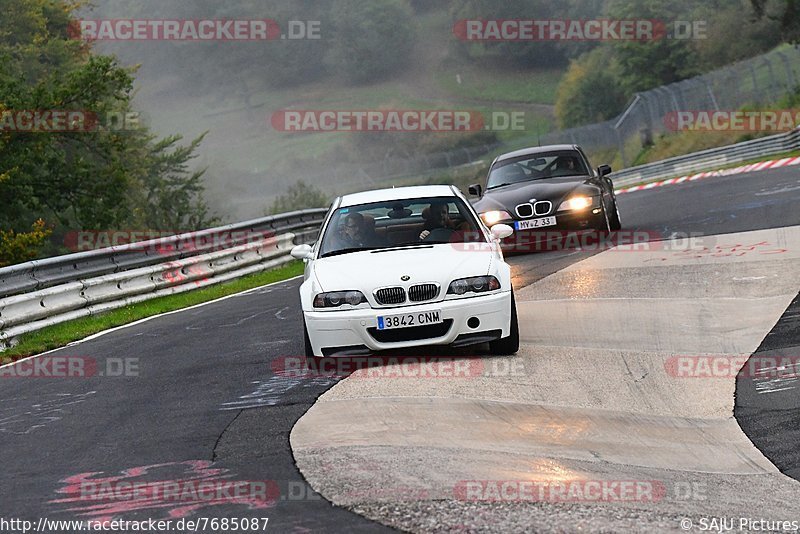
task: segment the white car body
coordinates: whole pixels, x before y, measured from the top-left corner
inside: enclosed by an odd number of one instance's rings
[[[486,227],[457,188],[450,186],[415,186],[372,191],[342,196],[334,201],[320,232],[320,240],[310,249],[306,246],[296,247],[292,256],[305,259],[306,265],[300,293],[308,341],[314,357],[329,357],[366,354],[382,350],[429,345],[466,345],[507,338],[512,334],[512,316],[513,298],[510,267],[504,260],[497,235]],[[467,206],[482,234],[483,243],[444,243],[408,248],[382,247],[376,250],[357,251],[328,257],[320,257],[320,243],[336,210],[377,202],[419,199],[434,197],[458,197]],[[455,279],[493,275],[500,283],[500,288],[479,293],[447,294],[448,287]],[[334,308],[314,307],[314,299],[318,294],[337,291],[361,291],[368,301],[357,306],[345,305]],[[442,322],[434,325],[378,331],[379,317],[412,315],[409,321],[430,319],[438,310]],[[410,302],[409,289],[413,286],[426,283],[439,284],[438,296],[422,302]],[[389,287],[403,287],[407,299],[401,304],[381,304],[376,297],[376,290]],[[516,329],[516,314],[514,310],[513,321]]]

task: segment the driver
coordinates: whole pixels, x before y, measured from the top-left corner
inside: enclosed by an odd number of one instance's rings
[[[425,220],[424,228],[418,237],[423,240],[430,235],[431,231],[441,228],[456,230],[457,226],[455,222],[450,219],[449,214],[448,206],[446,202],[435,202],[430,204],[428,208],[422,213]]]
[[[564,156],[559,159],[557,166],[558,170],[568,171],[572,172],[578,170],[578,164],[576,158],[571,156]]]

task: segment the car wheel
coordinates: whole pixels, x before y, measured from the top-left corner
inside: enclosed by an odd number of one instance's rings
[[[512,290],[511,301],[511,309],[510,334],[509,336],[495,341],[490,342],[490,350],[493,354],[502,355],[513,355],[519,350],[519,329],[515,299]]]
[[[616,199],[613,202],[613,210],[611,214],[611,217],[609,221],[610,225],[610,231],[619,231],[622,227]]]

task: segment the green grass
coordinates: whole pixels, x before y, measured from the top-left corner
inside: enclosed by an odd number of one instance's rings
[[[55,325],[21,336],[18,345],[0,353],[0,363],[7,363],[21,358],[64,346],[70,343],[107,329],[126,324],[151,316],[188,307],[215,299],[300,275],[303,271],[303,262],[293,261],[285,265],[271,270],[246,276],[238,279],[189,292],[160,297],[121,308],[97,315],[74,320]]]
[[[508,69],[501,71],[490,71],[467,67],[439,71],[436,75],[436,80],[439,86],[454,97],[470,98],[500,102],[516,102],[520,103],[553,105],[555,103],[557,87],[564,74],[565,69],[551,69],[521,72]],[[457,80],[457,75],[461,76],[461,85]]]

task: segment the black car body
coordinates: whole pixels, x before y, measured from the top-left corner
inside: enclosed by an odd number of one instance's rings
[[[562,232],[590,230],[604,232],[619,230],[621,225],[613,184],[610,178],[611,169],[607,164],[593,169],[582,149],[576,145],[553,145],[523,149],[498,156],[491,164],[485,187],[476,184],[469,187],[470,194],[481,197],[472,203],[487,226],[502,223],[513,225],[515,234],[503,243],[504,250],[531,251],[530,244],[541,240],[543,236],[552,236]]]

